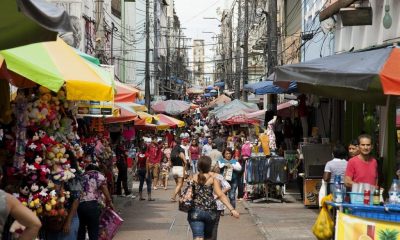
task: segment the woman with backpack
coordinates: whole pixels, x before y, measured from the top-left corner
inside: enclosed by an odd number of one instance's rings
[[[187,164],[186,158],[185,155],[185,151],[180,145],[179,139],[175,141],[175,145],[173,148],[171,152],[172,173],[174,179],[176,183],[176,187],[174,192],[171,198],[171,201],[175,202],[176,201],[176,197],[181,193],[181,190],[183,185],[185,173],[185,168]]]

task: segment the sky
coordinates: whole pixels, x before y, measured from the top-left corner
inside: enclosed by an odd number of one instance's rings
[[[186,36],[186,37],[193,38],[186,43],[192,45],[193,39],[205,39],[205,61],[209,61],[213,59],[215,51],[211,49],[215,46],[207,44],[216,44],[216,39],[213,39],[214,35],[219,33],[219,28],[220,22],[219,20],[221,15],[217,13],[219,8],[220,12],[231,7],[232,0],[174,0],[176,12],[180,20],[182,28],[187,28],[183,30]],[[213,64],[210,63],[205,65],[205,72],[213,72]],[[189,56],[192,57],[192,51],[190,48],[189,52]],[[218,18],[216,19],[204,19],[204,17],[211,18]],[[205,32],[213,32],[216,34],[204,33]]]

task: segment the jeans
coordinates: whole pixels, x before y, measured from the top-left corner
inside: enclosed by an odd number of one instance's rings
[[[217,212],[215,211],[206,211],[199,209],[196,208],[189,211],[187,219],[189,223],[192,230],[193,235],[193,239],[196,238],[202,238],[209,239],[212,235],[216,219],[217,219]]]
[[[89,240],[97,240],[99,236],[99,231],[100,217],[101,213],[100,204],[96,201],[85,201],[87,202],[82,202],[79,204],[78,211],[79,221],[78,240],[85,240],[86,232],[88,230]]]
[[[217,213],[217,215],[214,225],[211,238],[209,239],[212,240],[217,240],[218,232],[218,228],[221,215],[224,211],[225,210],[218,210]]]
[[[76,214],[72,219],[69,233],[66,234],[62,232],[48,232],[46,233],[46,237],[47,239],[56,240],[76,240],[78,237],[78,231],[80,222],[79,219],[78,215]]]
[[[151,193],[151,189],[152,181],[151,176],[147,176],[147,179],[146,176],[146,169],[138,169],[139,183],[139,192],[142,193],[143,189],[144,181],[146,181],[147,193]]]
[[[244,194],[244,171],[241,171],[238,175],[238,198],[243,198]]]
[[[236,190],[238,186],[238,178],[234,178],[236,179],[231,179],[233,180],[228,183],[231,185],[231,189],[229,190],[228,195],[231,205],[235,208],[236,208]]]
[[[192,173],[194,174],[198,173],[197,164],[198,160],[196,160],[192,159],[191,163]]]

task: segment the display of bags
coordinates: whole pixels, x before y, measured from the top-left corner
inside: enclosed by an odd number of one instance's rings
[[[118,228],[122,225],[123,221],[123,220],[115,211],[110,208],[106,208],[101,215],[100,219],[100,223],[99,240],[109,240],[113,239],[113,238],[117,232]]]
[[[188,182],[187,186],[186,186],[182,192],[182,193],[179,198],[179,210],[184,212],[188,212],[193,206],[194,202],[193,201],[193,184],[192,182]]]

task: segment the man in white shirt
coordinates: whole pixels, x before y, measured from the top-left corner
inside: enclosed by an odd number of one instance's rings
[[[210,138],[209,137],[205,145],[203,146],[202,151],[202,155],[205,156],[209,156],[212,149],[211,144],[212,146],[212,139]]]

